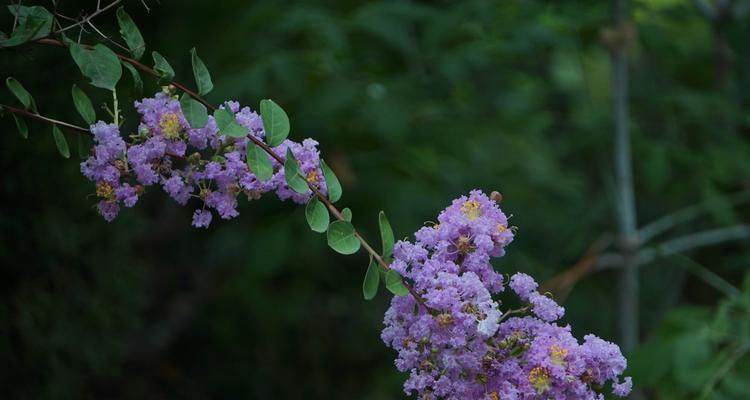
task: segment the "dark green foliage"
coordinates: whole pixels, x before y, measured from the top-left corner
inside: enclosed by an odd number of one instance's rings
[[[170,57],[182,83],[192,86],[190,48],[195,46],[211,69],[213,101],[233,98],[255,109],[259,99],[274,98],[294,121],[294,141],[310,136],[321,143],[321,153],[346,190],[345,205],[358,213],[357,229],[379,250],[377,210],[386,209],[397,241],[432,222],[451,199],[474,188],[503,192],[502,206],[519,230],[505,257],[494,262],[502,274],[523,270],[545,281],[577,263],[592,243],[616,230],[612,192],[612,126],[608,55],[599,34],[610,22],[609,2],[481,1],[400,2],[314,1],[291,3],[264,0],[251,2],[149,2],[150,14],[133,1],[126,6],[152,49]],[[2,281],[0,285],[0,353],[5,363],[0,397],[14,399],[184,398],[313,399],[402,399],[403,376],[393,370],[393,354],[378,338],[391,293],[385,290],[371,302],[362,301],[366,260],[363,251],[348,257],[335,255],[304,221],[304,209],[268,196],[254,202],[239,194],[241,217],[230,222],[216,218],[208,232],[188,227],[196,200],[181,208],[154,186],[139,206],[124,210],[114,223],[103,222],[92,206],[95,187],[81,176],[78,160],[62,160],[45,124],[27,119],[29,140],[19,139],[5,111],[0,162],[3,172],[2,199],[13,206],[0,214]],[[742,0],[721,24],[709,23],[689,1],[644,0],[630,3],[638,36],[631,53],[631,94],[635,190],[640,225],[692,204],[706,204],[704,213],[649,240],[648,247],[679,236],[750,221],[748,203],[735,203],[728,194],[747,190],[750,173],[750,59],[750,24]],[[660,399],[699,399],[708,378],[736,351],[737,338],[706,333],[729,325],[719,322],[720,304],[733,302],[697,275],[689,275],[674,258],[660,258],[642,268],[641,335],[647,342],[630,361],[636,384]],[[67,89],[75,82],[88,93],[101,119],[100,104],[111,101],[111,93],[89,89],[62,48],[26,44],[3,52],[0,62],[4,77],[15,76],[55,119],[80,122]],[[583,276],[563,304],[577,336],[589,331],[615,341],[615,270]],[[750,262],[747,242],[732,241],[694,250],[688,256],[738,288]],[[708,398],[745,399],[749,356],[738,359]],[[131,101],[122,91],[129,83],[118,86],[126,135],[138,132]],[[119,39],[115,10],[93,20],[104,33]],[[58,2],[61,14],[73,16],[92,7],[92,2]],[[5,12],[0,29],[11,37],[13,17]],[[156,92],[155,80],[143,74],[144,94]],[[723,64],[716,39],[723,39],[731,57]],[[2,103],[13,105],[14,97],[4,89]],[[342,193],[329,187],[332,202]],[[90,44],[105,43],[87,35]]]

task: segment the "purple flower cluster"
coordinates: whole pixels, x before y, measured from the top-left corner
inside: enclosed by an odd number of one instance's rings
[[[81,172],[96,184],[99,212],[109,222],[117,216],[121,205],[132,207],[149,186],[158,185],[179,204],[186,205],[192,197],[201,200],[201,206],[194,211],[192,224],[196,227],[208,227],[215,213],[225,220],[238,216],[238,196],[243,193],[248,200],[258,199],[264,193],[274,191],[281,200],[290,199],[297,203],[306,203],[312,195],[311,189],[304,193],[297,193],[289,187],[284,177],[284,165],[269,157],[274,173],[268,181],[260,181],[249,168],[246,161],[246,147],[251,141],[249,137],[235,138],[220,134],[214,116],[209,116],[208,123],[203,128],[192,128],[184,117],[178,99],[167,90],[134,103],[141,118],[137,132],[128,136],[128,143],[123,139],[118,126],[100,121],[90,127],[95,143],[94,154],[81,164]],[[307,180],[325,194],[327,190],[319,164],[320,160],[316,141],[306,138],[301,144],[287,139],[273,150],[285,161],[287,149],[291,150]],[[265,136],[262,119],[258,114],[234,101],[228,101],[220,108],[228,108],[235,116],[237,123],[248,130],[248,135],[264,142]]]
[[[439,215],[437,223],[418,230],[415,242],[399,241],[395,246],[392,267],[410,282],[417,296],[394,297],[384,319],[383,341],[398,352],[396,368],[410,374],[404,385],[406,394],[416,393],[420,399],[602,399],[601,386],[611,381],[614,395],[626,396],[633,385],[630,378],[618,381],[627,364],[618,346],[589,334],[581,344],[572,336],[570,327],[553,323],[564,315],[564,309],[549,297],[537,291],[538,284],[528,275],[518,272],[506,283],[524,304],[520,309],[502,311],[494,297],[504,290],[503,276],[493,270],[489,257],[503,256],[505,247],[513,240],[513,230],[495,201],[479,191],[473,191],[468,195],[457,199]]]

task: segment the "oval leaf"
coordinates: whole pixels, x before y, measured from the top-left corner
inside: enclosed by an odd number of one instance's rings
[[[358,251],[361,245],[360,241],[355,237],[355,230],[352,224],[346,221],[335,221],[328,226],[327,239],[328,245],[338,253],[346,255],[352,254]]]
[[[293,154],[290,149],[287,149],[286,158],[284,165],[285,180],[291,189],[298,193],[306,193],[309,189],[306,180],[303,178],[297,162]]]
[[[328,197],[330,202],[334,203],[340,199],[342,194],[342,189],[339,180],[335,174],[325,162],[322,158],[320,164],[321,169],[322,169],[328,192]]]
[[[344,208],[341,213],[344,219],[345,220],[351,222],[352,218],[352,211],[347,207],[348,208]]]
[[[61,130],[57,126],[57,125],[52,124],[53,133],[53,137],[57,148],[60,154],[66,159],[70,157],[69,147],[67,141],[64,136]]]
[[[317,197],[313,196],[308,203],[305,210],[306,219],[310,227],[313,231],[321,233],[327,230],[329,222],[329,214],[324,204],[319,201]]]
[[[143,91],[143,82],[141,78],[139,73],[134,66],[128,63],[122,62],[125,67],[130,73],[133,81],[134,89],[135,93],[139,96]]]
[[[175,74],[173,69],[167,61],[162,55],[155,51],[152,52],[152,57],[155,63],[154,68],[160,75],[158,82],[161,85],[165,85],[170,83],[174,78]]]
[[[260,110],[266,137],[266,142],[269,146],[274,147],[282,143],[288,136],[290,129],[290,123],[287,115],[281,107],[270,99],[265,99],[260,102]]]
[[[139,30],[132,19],[122,6],[118,8],[116,13],[118,24],[120,28],[120,32],[134,58],[139,59],[141,58],[145,50],[145,42]]]
[[[92,85],[103,89],[114,90],[117,83],[121,77],[122,73],[121,64],[115,53],[106,46],[99,44],[90,49],[76,43],[70,43],[70,52],[72,57],[85,77],[87,77]]]
[[[190,51],[191,55],[193,73],[195,79],[199,94],[204,95],[210,92],[213,88],[213,84],[208,70],[202,60],[198,57],[196,49],[192,48]]]
[[[208,122],[208,114],[205,106],[196,100],[184,93],[180,100],[180,105],[184,116],[191,128],[196,129],[205,127]]]
[[[367,270],[365,276],[363,283],[363,295],[365,300],[372,300],[376,295],[378,290],[380,279],[379,267],[376,261],[370,256],[370,262]]]
[[[12,114],[13,117],[15,121],[17,129],[21,137],[25,138],[23,139],[28,139],[28,128],[26,123],[24,119],[21,118],[14,114]]]
[[[402,278],[398,272],[390,268],[386,275],[386,288],[390,291],[395,295],[400,296],[405,296],[409,294],[409,291],[403,283]]]
[[[96,116],[94,108],[91,101],[87,95],[78,87],[74,84],[71,92],[75,107],[78,112],[86,123],[90,125],[94,124],[96,120]]]
[[[393,232],[389,222],[385,215],[385,214],[382,210],[379,215],[379,224],[381,239],[382,247],[382,251],[383,257],[388,258],[392,257],[395,239]]]
[[[214,116],[217,126],[222,134],[233,137],[241,138],[247,136],[248,133],[248,129],[242,126],[237,123],[234,116],[230,110],[225,108],[223,109],[216,109],[214,112]]]
[[[258,146],[251,142],[248,142],[247,147],[247,152],[246,157],[248,166],[258,179],[262,181],[268,181],[273,175],[273,167],[271,162],[265,152]]]
[[[12,77],[8,77],[6,80],[6,85],[8,88],[24,107],[26,109],[38,113],[35,102],[33,98],[27,90],[23,87],[19,81]]]

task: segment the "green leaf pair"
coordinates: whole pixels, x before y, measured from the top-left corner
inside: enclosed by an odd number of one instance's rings
[[[386,288],[394,294],[400,296],[408,295],[408,290],[404,284],[402,278],[398,272],[392,269],[385,272],[380,268],[377,262],[371,258],[363,283],[363,294],[366,301],[374,298],[377,292],[380,280],[380,274],[384,272]],[[393,250],[395,241],[393,232],[385,213],[381,211],[379,215],[379,224],[382,247],[382,255],[386,263],[389,263],[392,258]]]

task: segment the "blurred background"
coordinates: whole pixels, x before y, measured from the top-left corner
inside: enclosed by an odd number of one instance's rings
[[[502,208],[520,230],[506,257],[493,261],[498,271],[532,273],[568,309],[565,319],[579,339],[589,332],[619,343],[630,329],[638,341],[627,353],[640,399],[750,399],[750,204],[750,0],[632,0],[624,14],[630,22],[613,26],[613,2],[597,0],[559,1],[215,1],[192,2],[161,0],[125,4],[146,38],[147,50],[159,50],[175,68],[178,80],[192,85],[189,50],[194,45],[212,73],[216,88],[207,98],[215,104],[229,97],[255,108],[261,98],[273,98],[290,113],[293,138],[314,137],[344,184],[342,205],[352,208],[356,227],[377,244],[377,212],[386,211],[398,238],[406,238],[457,197],[475,188],[504,193]],[[390,296],[383,292],[372,302],[362,300],[361,283],[368,260],[364,254],[342,257],[328,248],[323,236],[308,231],[302,208],[278,201],[272,194],[251,204],[241,199],[241,218],[216,221],[207,231],[190,228],[192,207],[180,207],[158,189],[109,224],[94,211],[93,186],[79,172],[76,135],[67,134],[74,155],[68,161],[57,155],[49,126],[31,121],[29,140],[20,139],[8,115],[0,123],[1,214],[0,218],[0,398],[19,399],[401,399],[404,376],[393,367],[394,354],[378,338]],[[70,85],[77,83],[100,104],[110,99],[85,82],[65,50],[35,44],[0,52],[0,75],[17,77],[36,98],[42,114],[83,125],[70,100]],[[615,52],[629,67],[629,112],[638,243],[622,246],[614,157],[615,147],[611,55]],[[640,290],[621,291],[623,254],[635,254]],[[135,126],[131,102],[138,97],[126,72],[119,88],[128,126]],[[60,1],[59,11],[73,17],[96,8],[96,1]],[[94,20],[105,34],[118,35],[112,11]],[[8,33],[13,19],[3,8],[0,29]],[[158,90],[154,79],[144,76],[145,96]],[[10,92],[1,90],[0,102],[13,103]],[[623,317],[623,303],[638,306]]]

